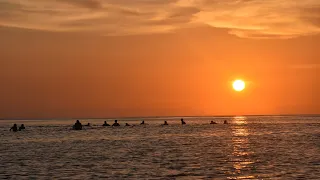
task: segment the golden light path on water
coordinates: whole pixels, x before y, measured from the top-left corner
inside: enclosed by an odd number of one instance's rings
[[[234,169],[235,169],[234,175],[237,176],[237,179],[253,179],[255,178],[252,174],[248,174],[245,172],[252,172],[253,164],[255,163],[253,159],[251,159],[251,157],[254,153],[250,147],[250,143],[248,137],[250,134],[247,127],[247,118],[242,116],[238,116],[233,118],[232,123],[236,125],[232,127],[232,132],[233,138],[232,136],[233,150],[233,158],[232,160]]]

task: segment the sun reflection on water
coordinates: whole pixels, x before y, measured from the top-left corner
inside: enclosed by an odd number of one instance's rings
[[[251,150],[248,136],[250,135],[248,130],[247,123],[247,118],[242,116],[237,116],[239,117],[234,117],[232,121],[235,125],[231,127],[232,131],[232,139],[233,147],[232,160],[233,166],[235,171],[234,171],[233,175],[236,176],[236,179],[249,179],[256,178],[251,174],[245,173],[247,172],[251,172],[254,167],[254,161],[251,156],[255,153]]]
[[[237,117],[233,117],[233,123],[238,124],[247,124],[247,117],[243,116],[235,116]]]

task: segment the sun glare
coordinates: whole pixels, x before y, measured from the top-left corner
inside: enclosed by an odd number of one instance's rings
[[[245,89],[245,82],[242,80],[237,80],[233,82],[233,89],[236,91],[241,91]]]

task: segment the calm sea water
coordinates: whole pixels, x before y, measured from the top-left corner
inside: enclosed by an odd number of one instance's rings
[[[137,125],[132,127],[102,127],[103,119],[81,119],[82,124],[91,123],[93,127],[86,127],[81,131],[75,131],[70,129],[75,120],[23,120],[0,120],[0,179],[97,179],[101,178],[118,179],[230,179],[320,179],[320,117],[286,116],[264,116],[262,117],[234,117],[214,118],[204,117],[184,118],[188,125],[182,126],[178,118],[168,118],[146,119],[147,126],[139,126],[140,120],[128,119],[119,119],[120,124],[128,123]],[[8,131],[13,123],[26,124],[26,130],[14,133]],[[168,120],[169,126],[160,126],[164,120]],[[220,124],[213,125],[207,124],[212,120]],[[221,123],[226,119],[231,124],[225,125]],[[107,120],[110,125],[112,120]]]

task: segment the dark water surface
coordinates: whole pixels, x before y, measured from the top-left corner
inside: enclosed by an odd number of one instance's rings
[[[120,119],[119,121],[122,125],[126,122],[137,125],[132,127],[102,127],[103,119],[81,120],[83,124],[89,122],[94,125],[81,131],[69,130],[74,120],[18,121],[0,120],[0,179],[97,179],[101,178],[118,179],[235,179],[320,179],[320,117],[286,116],[264,116],[262,117],[236,117],[214,118],[205,117],[191,118],[185,118],[187,125],[181,126],[179,119],[171,118],[144,119],[150,125],[142,126],[138,125],[140,121],[132,119]],[[8,131],[13,123],[25,123],[27,130],[14,133]],[[169,126],[160,126],[164,120],[168,120]],[[207,124],[212,120],[220,124],[213,125]],[[231,123],[227,125],[222,124],[223,120],[227,120]],[[113,122],[108,120],[109,125]]]

